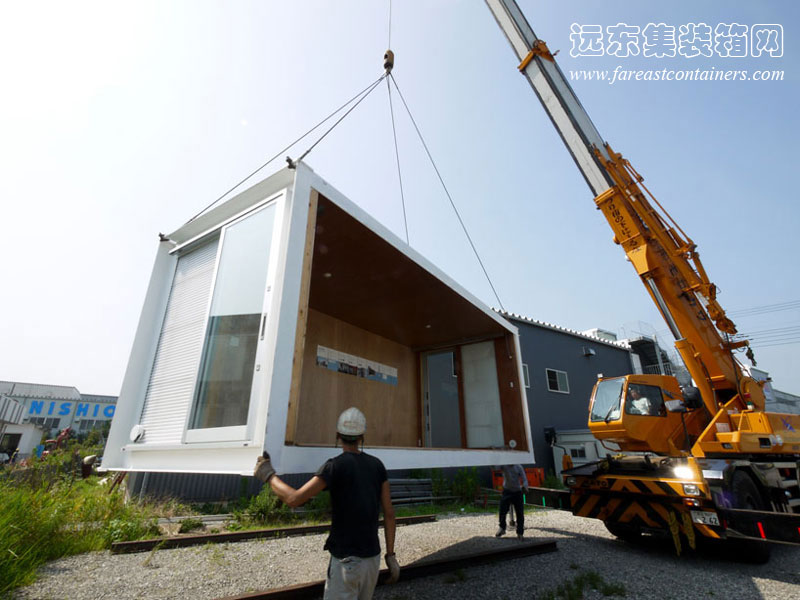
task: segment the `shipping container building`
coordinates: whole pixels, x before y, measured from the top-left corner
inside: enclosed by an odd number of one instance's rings
[[[257,456],[267,449],[280,473],[309,473],[336,453],[335,424],[339,412],[353,405],[367,415],[366,450],[382,459],[389,469],[452,467],[534,462],[516,326],[488,308],[302,163],[284,169],[185,224],[161,240],[101,467],[108,470],[251,474]]]

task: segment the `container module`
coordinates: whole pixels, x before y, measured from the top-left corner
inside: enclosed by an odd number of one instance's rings
[[[368,417],[365,450],[381,458],[389,469],[452,467],[534,462],[516,328],[469,293],[302,163],[278,172],[171,233],[162,237],[101,467],[112,470],[251,474],[256,458],[266,449],[280,473],[308,473],[336,453],[335,423],[339,412],[356,405]]]

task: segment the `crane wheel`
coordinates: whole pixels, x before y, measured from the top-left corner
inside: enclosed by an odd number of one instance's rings
[[[752,479],[745,471],[735,471],[730,487],[732,506],[736,508],[762,511],[767,510],[762,496]],[[768,562],[771,554],[771,545],[765,542],[742,540],[730,540],[737,553],[737,558],[745,562],[760,564]]]
[[[620,539],[627,542],[636,542],[641,538],[642,532],[640,527],[627,523],[611,522],[605,521],[604,524],[607,529],[611,534]]]

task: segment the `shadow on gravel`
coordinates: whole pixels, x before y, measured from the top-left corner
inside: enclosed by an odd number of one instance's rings
[[[566,543],[571,540],[589,544],[599,554],[606,552],[618,552],[622,555],[635,554],[639,560],[660,561],[664,567],[673,562],[680,561],[705,572],[743,576],[800,585],[800,547],[777,544],[772,544],[772,556],[767,564],[753,564],[737,549],[726,543],[699,538],[696,550],[690,549],[684,537],[681,556],[677,556],[671,539],[652,535],[644,535],[637,541],[629,542],[618,539],[590,535],[557,528],[537,527],[537,531],[557,534],[559,541]],[[762,598],[759,592],[754,586],[751,590],[742,590],[742,598]]]
[[[546,536],[527,537],[522,541],[517,540],[516,535],[508,535],[499,539],[493,536],[475,536],[441,549],[425,556],[410,564],[417,565],[437,560],[455,558],[482,552],[490,552],[503,550],[537,542],[549,542],[555,540]]]

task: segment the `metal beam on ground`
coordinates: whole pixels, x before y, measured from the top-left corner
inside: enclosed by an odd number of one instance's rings
[[[475,567],[502,561],[556,551],[556,542],[552,540],[519,543],[515,542],[507,548],[460,555],[448,558],[420,561],[401,568],[400,581],[407,581],[471,567]],[[226,597],[218,600],[292,600],[309,599],[321,597],[324,591],[324,580],[247,594]],[[383,569],[380,574],[378,585],[383,585],[388,575],[388,570]]]
[[[286,537],[292,536],[324,533],[329,530],[330,525],[324,525],[302,526],[253,530],[211,534],[194,535],[188,536],[155,538],[155,539],[113,543],[111,549],[113,554],[144,552],[155,548],[164,549],[183,547],[213,543],[235,542],[263,538]],[[436,521],[435,515],[421,515],[409,517],[399,517],[395,520],[397,525],[408,525]]]

